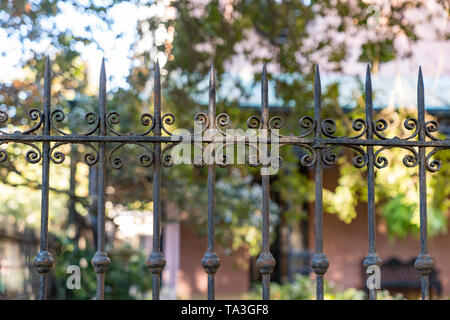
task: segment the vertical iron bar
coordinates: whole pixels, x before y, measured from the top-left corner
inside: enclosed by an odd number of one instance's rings
[[[261,172],[262,176],[262,213],[263,217],[262,238],[262,252],[257,260],[257,265],[262,275],[263,294],[262,295],[263,300],[270,300],[270,276],[277,263],[270,252],[270,225],[269,206],[270,202],[269,193],[270,182],[269,169],[269,161],[270,157],[267,142],[262,142],[263,146],[260,150],[265,151],[265,154],[260,154],[262,164],[262,168]],[[268,83],[266,66],[265,64],[262,71],[261,100],[261,113],[262,129],[263,131],[260,136],[267,139],[269,135],[269,117],[268,94]],[[265,146],[267,150],[264,149]]]
[[[97,195],[97,246],[97,250],[91,261],[92,264],[96,273],[97,282],[96,300],[104,300],[104,283],[106,271],[110,263],[110,259],[105,251],[105,187],[106,165],[106,142],[99,142],[99,157],[97,183],[98,190]],[[99,86],[99,136],[106,136],[106,78],[105,63],[103,58],[101,68]]]
[[[433,267],[434,262],[428,253],[427,242],[427,205],[426,170],[426,147],[419,147],[419,172],[420,216],[420,253],[415,262],[415,267],[420,274],[421,286],[421,296],[422,300],[426,300],[430,299],[429,292],[429,275]],[[426,141],[425,124],[424,88],[422,71],[421,67],[419,67],[417,100],[418,106],[418,120],[419,130],[418,137],[419,141]]]
[[[50,153],[49,155],[50,146],[50,142],[43,142],[42,162],[42,185],[41,189],[42,193],[41,204],[41,220],[40,243],[40,250],[34,261],[34,264],[40,276],[39,299],[43,300],[47,299],[48,290],[47,286],[48,278],[48,273],[52,268],[54,261],[48,249],[48,226],[49,204],[49,187]],[[46,136],[50,135],[50,119],[51,97],[51,69],[50,60],[47,56],[45,68],[44,83],[43,127],[43,134]]]
[[[208,165],[208,205],[207,238],[207,251],[202,260],[202,265],[205,271],[208,275],[208,291],[207,296],[208,300],[215,300],[215,275],[220,265],[220,260],[215,251],[215,201],[214,197],[215,187],[215,161]],[[216,78],[214,66],[212,66],[210,71],[209,92],[209,119],[210,129],[215,129],[216,127],[215,121],[216,107]],[[212,154],[213,158],[215,160],[215,155],[216,154]]]
[[[315,183],[315,194],[316,198],[315,201],[315,253],[312,258],[311,263],[311,267],[314,271],[316,275],[316,300],[324,300],[324,275],[329,267],[329,263],[327,258],[323,251],[323,207],[322,198],[323,178],[322,155],[321,146],[315,148],[317,155],[316,154]],[[315,139],[321,139],[321,85],[319,68],[316,64],[314,87],[314,100],[315,106],[314,110],[315,128]]]
[[[363,264],[366,269],[370,266],[375,265],[381,268],[382,262],[377,253],[376,254],[375,237],[376,228],[375,215],[375,195],[374,186],[375,182],[374,171],[374,150],[373,146],[368,146],[367,149],[368,160],[367,167],[367,177],[368,199],[368,233],[369,251],[363,263]],[[367,126],[366,139],[373,139],[374,134],[373,132],[374,128],[373,117],[372,92],[372,87],[370,70],[370,66],[367,64],[366,76],[365,93],[366,115],[366,124]],[[369,289],[369,300],[377,300],[377,288]]]
[[[160,296],[160,290],[161,274],[166,262],[161,251],[161,240],[160,236],[161,228],[161,197],[160,193],[161,189],[161,143],[157,141],[154,145],[154,160],[153,183],[153,250],[147,261],[147,265],[152,273],[152,296],[153,300],[159,300]],[[154,133],[155,136],[161,136],[161,87],[159,62],[156,60],[154,79],[154,122],[155,120]]]

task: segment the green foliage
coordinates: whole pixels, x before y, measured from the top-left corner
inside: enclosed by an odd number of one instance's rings
[[[108,250],[108,254],[111,260],[111,264],[108,269],[108,275],[105,279],[105,298],[121,300],[124,299],[144,299],[151,298],[151,274],[146,266],[146,257],[142,252],[126,245],[121,247]],[[94,256],[95,250],[88,247],[81,249],[75,245],[71,239],[65,238],[59,238],[58,242],[60,246],[56,257],[55,268],[54,270],[56,279],[57,290],[56,299],[94,299],[96,290],[96,275],[88,259]],[[69,275],[66,272],[68,265],[75,265],[80,266],[81,272],[81,289],[67,289],[66,282]]]
[[[316,300],[316,289],[315,280],[307,276],[296,275],[292,282],[281,284],[271,282],[271,299],[276,300]],[[365,299],[365,292],[354,288],[350,288],[343,290],[332,283],[325,281],[324,286],[324,300],[361,300]],[[378,292],[378,299],[383,300],[396,300],[403,299],[402,295],[398,294],[394,296],[390,295],[386,289]],[[259,299],[262,291],[262,286],[260,284],[255,285],[250,295],[250,299]]]

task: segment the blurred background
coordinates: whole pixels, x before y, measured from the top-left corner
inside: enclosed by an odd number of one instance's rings
[[[5,132],[27,129],[33,124],[26,117],[31,108],[42,108],[44,58],[48,54],[53,62],[52,108],[62,108],[69,116],[59,124],[62,130],[84,132],[89,130],[83,115],[97,109],[97,92],[101,59],[105,57],[108,80],[108,111],[117,111],[122,117],[115,130],[125,133],[142,131],[140,114],[153,111],[152,89],[155,60],[160,61],[163,86],[162,110],[175,114],[176,122],[169,129],[192,128],[194,114],[208,109],[208,72],[213,63],[218,72],[217,113],[229,113],[233,128],[245,128],[246,118],[260,113],[260,85],[262,64],[266,62],[269,75],[269,102],[271,115],[280,115],[286,120],[280,134],[300,134],[298,120],[305,115],[313,116],[313,85],[315,64],[319,64],[322,78],[323,117],[337,120],[337,135],[352,135],[352,120],[364,116],[364,80],[366,63],[371,65],[374,96],[375,120],[383,118],[389,122],[387,137],[406,137],[411,134],[402,124],[409,117],[417,118],[416,95],[417,73],[420,64],[424,74],[427,119],[440,122],[438,137],[445,138],[450,132],[450,33],[448,1],[323,0],[268,0],[174,1],[66,0],[1,0],[0,8],[0,110],[7,112],[11,119],[0,127]],[[64,146],[59,149],[67,156],[62,164],[50,166],[50,248],[55,258],[55,266],[50,274],[50,299],[92,299],[95,295],[95,274],[89,262],[95,251],[96,227],[96,166],[88,167],[82,159],[89,150],[79,146]],[[105,299],[151,299],[151,275],[144,263],[151,251],[152,227],[152,169],[138,166],[139,147],[126,146],[116,153],[127,162],[122,169],[108,168],[106,215],[107,250],[112,262],[106,277]],[[308,264],[314,249],[314,168],[301,167],[300,160],[306,150],[286,146],[280,151],[284,163],[278,173],[271,177],[271,251],[278,262],[273,274],[272,296],[276,299],[313,299],[315,283]],[[0,142],[0,147],[8,151],[9,159],[0,165],[0,297],[4,299],[35,299],[39,276],[32,265],[39,246],[41,165],[27,163],[24,158],[29,146]],[[259,170],[242,165],[216,169],[216,235],[221,266],[216,276],[217,298],[258,298],[260,294],[260,275],[255,264],[261,241],[261,194]],[[177,165],[162,171],[163,249],[167,262],[163,275],[162,299],[205,298],[207,283],[200,261],[206,249],[206,191],[207,169],[186,165]],[[324,250],[331,264],[326,275],[326,299],[362,299],[365,295],[366,275],[361,263],[368,250],[365,169],[356,169],[351,165],[352,152],[338,149],[339,158],[337,166],[324,168]],[[406,150],[391,149],[382,153],[390,160],[387,167],[376,171],[377,250],[384,263],[382,270],[382,298],[419,297],[420,283],[412,263],[419,252],[418,169],[402,165]],[[427,176],[428,187],[429,251],[436,264],[431,277],[432,296],[443,298],[450,296],[449,216],[450,212],[450,154],[445,150],[435,154],[443,163],[440,171]],[[69,289],[66,284],[69,264],[81,267],[81,289]]]

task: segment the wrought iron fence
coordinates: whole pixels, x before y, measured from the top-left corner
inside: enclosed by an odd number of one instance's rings
[[[153,166],[153,250],[146,262],[153,276],[153,299],[159,299],[161,274],[166,262],[161,251],[161,166],[173,166],[173,160],[167,152],[182,141],[202,147],[215,142],[215,136],[175,136],[165,127],[175,123],[175,117],[172,113],[161,114],[161,99],[160,72],[158,62],[154,74],[154,114],[144,113],[140,119],[147,131],[137,134],[122,134],[114,129],[112,125],[120,123],[119,113],[106,111],[106,74],[104,60],[101,68],[100,77],[98,113],[88,112],[84,118],[90,127],[85,134],[65,132],[56,125],[66,117],[61,109],[51,110],[51,64],[47,58],[44,81],[43,110],[31,109],[28,116],[35,124],[28,130],[11,133],[0,130],[0,145],[11,143],[22,143],[31,147],[25,158],[30,163],[42,162],[42,188],[40,250],[34,262],[40,277],[39,299],[47,299],[47,276],[55,262],[48,249],[49,183],[50,162],[57,164],[64,162],[65,155],[56,149],[67,144],[82,144],[93,150],[85,155],[85,163],[98,166],[98,188],[97,251],[91,261],[97,276],[96,299],[104,299],[104,280],[110,261],[105,250],[105,179],[108,164],[117,169],[122,168],[124,160],[113,153],[129,143],[142,147],[147,152],[139,157],[140,164],[145,167]],[[359,154],[351,160],[356,168],[367,167],[368,207],[368,253],[363,264],[365,268],[375,265],[381,266],[382,262],[376,251],[375,232],[374,170],[388,166],[388,160],[381,152],[391,148],[403,148],[409,152],[403,159],[403,164],[408,167],[419,166],[420,216],[420,251],[415,262],[415,267],[420,274],[422,299],[429,299],[429,276],[434,263],[427,250],[427,232],[426,171],[435,172],[441,168],[440,161],[432,158],[438,151],[450,149],[450,139],[440,140],[434,134],[438,129],[438,124],[435,120],[425,121],[424,87],[422,73],[419,67],[417,95],[418,117],[404,120],[404,127],[412,132],[407,138],[388,138],[382,133],[389,127],[385,119],[373,120],[372,93],[370,69],[367,66],[365,89],[366,118],[353,120],[352,129],[356,132],[354,136],[336,136],[337,127],[334,119],[321,119],[321,88],[319,70],[316,66],[314,93],[314,117],[305,116],[300,119],[300,127],[304,129],[303,133],[295,136],[277,135],[279,146],[296,145],[304,148],[309,152],[300,159],[303,166],[315,166],[315,251],[310,264],[315,273],[317,285],[316,294],[317,299],[324,299],[324,276],[330,266],[323,249],[323,206],[322,202],[323,180],[323,166],[337,164],[337,155],[333,149],[340,147],[351,148]],[[215,251],[215,177],[216,163],[204,163],[208,168],[207,250],[201,263],[208,276],[207,299],[215,299],[215,276],[221,262]],[[270,296],[270,276],[277,263],[270,251],[269,234],[269,201],[270,175],[264,174],[262,178],[262,252],[257,260],[257,265],[262,277],[263,288],[262,297],[267,300]],[[210,70],[209,95],[209,108],[207,113],[199,113],[194,117],[204,125],[202,130],[215,129],[228,138],[223,128],[227,126],[230,120],[227,114],[216,115],[216,79],[214,67]],[[262,74],[261,95],[261,116],[251,116],[247,122],[249,128],[271,131],[282,127],[283,121],[279,116],[269,117],[267,72],[264,66]],[[0,111],[0,124],[7,122],[9,114]],[[7,151],[0,148],[0,163],[7,160]],[[369,299],[377,299],[377,289],[370,289]],[[261,157],[271,158],[269,149],[265,149]],[[117,144],[108,153],[107,146],[113,143]],[[227,143],[237,143],[233,136]],[[269,145],[275,142],[269,138],[265,141]],[[264,167],[268,167],[267,162],[258,162]],[[247,144],[250,137],[243,137]],[[35,144],[42,143],[42,150]]]

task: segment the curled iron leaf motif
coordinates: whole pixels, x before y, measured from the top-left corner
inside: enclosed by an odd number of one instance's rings
[[[442,165],[440,160],[436,159],[431,160],[431,159],[437,152],[448,148],[444,147],[438,147],[440,148],[436,148],[429,153],[426,157],[426,169],[431,172],[436,172],[440,170]]]
[[[202,124],[202,128],[201,133],[204,133],[210,126],[210,122],[209,118],[207,114],[203,112],[199,112],[201,113],[197,113],[194,117],[194,121],[200,122]]]
[[[170,150],[174,147],[181,142],[173,142],[175,143],[170,143],[164,146],[164,147],[161,152],[160,156],[161,164],[166,167],[172,167],[174,164],[174,159],[173,159],[171,154],[166,152]]]
[[[252,116],[248,118],[246,124],[247,122],[247,127],[251,129],[261,129],[262,125],[262,123],[261,119],[257,116]]]
[[[414,118],[409,118],[405,120],[403,124],[406,129],[412,131],[410,130],[414,130],[414,132],[409,136],[403,139],[404,140],[409,140],[417,136],[418,134],[418,120]]]
[[[438,122],[434,120],[431,120],[425,123],[425,134],[431,139],[435,141],[439,141],[441,139],[439,139],[432,134],[433,133],[438,131],[439,130],[439,126]]]
[[[312,133],[315,128],[315,122],[312,117],[308,116],[303,116],[299,121],[299,125],[302,129],[306,129],[306,131],[299,136],[300,138],[305,137]]]
[[[382,133],[384,131],[388,128],[388,123],[386,120],[382,119],[379,119],[373,122],[374,131],[373,129],[373,131],[376,136],[380,139],[384,140],[387,139]]]
[[[334,120],[330,119],[326,119],[321,122],[321,126],[322,132],[326,137],[331,138],[338,138],[335,136],[334,135],[336,131],[336,123]]]
[[[385,168],[389,163],[388,159],[384,156],[383,156],[379,154],[385,150],[395,148],[399,148],[407,150],[411,153],[406,155],[402,158],[402,163],[407,167],[414,167],[418,165],[419,161],[419,157],[417,152],[414,147],[404,146],[384,146],[376,151],[374,154],[374,165],[379,169]]]
[[[216,122],[217,130],[224,136],[226,136],[226,134],[224,130],[221,128],[225,128],[230,122],[230,118],[229,115],[225,113],[220,113],[216,118]]]
[[[118,156],[114,156],[114,153],[123,147],[123,146],[133,144],[133,145],[137,145],[141,147],[145,150],[145,154],[143,154],[139,155],[139,162],[140,166],[144,167],[148,167],[152,165],[154,161],[154,155],[153,151],[149,149],[146,145],[137,142],[127,143],[123,142],[125,143],[121,143],[110,151],[108,155],[108,161],[112,168],[117,169],[117,170],[122,168],[125,163],[124,159],[122,157]]]
[[[169,126],[174,124],[176,120],[175,121],[175,116],[171,113],[165,113],[161,118],[161,128],[164,132],[170,136],[172,136],[172,132],[171,134],[166,128],[165,125],[169,125]]]

